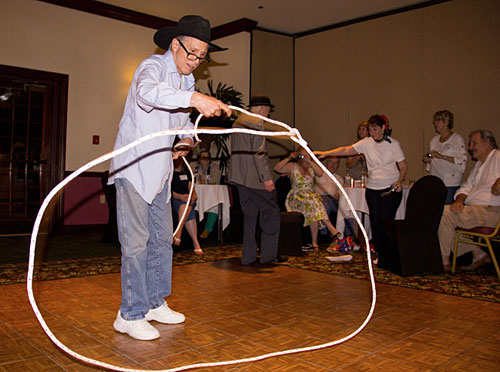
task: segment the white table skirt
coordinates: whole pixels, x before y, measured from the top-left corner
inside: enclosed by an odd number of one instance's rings
[[[230,219],[230,202],[228,189],[226,185],[197,184],[196,184],[195,183],[195,188],[197,196],[197,204],[195,209],[199,212],[199,221],[203,220],[204,213],[217,206],[222,203],[222,224],[224,230],[229,225]]]

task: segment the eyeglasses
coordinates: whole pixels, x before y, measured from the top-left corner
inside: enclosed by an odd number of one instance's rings
[[[207,64],[210,60],[208,54],[206,56],[202,57],[197,56],[197,55],[192,53],[188,51],[182,42],[178,39],[177,40],[181,46],[187,54],[187,59],[193,61],[194,61],[198,60],[200,64]]]

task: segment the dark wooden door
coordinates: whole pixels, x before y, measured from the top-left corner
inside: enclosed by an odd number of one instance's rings
[[[66,118],[67,76],[0,65],[0,235],[24,234],[31,232],[33,222],[44,198],[53,186],[62,179],[64,172],[64,153]],[[50,211],[45,228],[56,224],[60,214],[57,200]]]

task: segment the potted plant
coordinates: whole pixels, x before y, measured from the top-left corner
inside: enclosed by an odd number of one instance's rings
[[[227,139],[229,138],[229,134],[222,134],[218,135],[208,134],[203,134],[199,136],[202,141],[200,148],[209,150],[211,143],[215,142],[217,151],[216,156],[219,160],[219,167],[222,174],[227,168],[230,157],[229,149],[227,145]],[[209,91],[207,94],[218,99],[226,104],[242,108],[243,106],[242,93],[238,91],[232,86],[228,86],[220,82],[219,82],[214,90],[212,80],[208,80],[207,84]],[[233,114],[231,117],[226,117],[202,118],[199,123],[199,127],[231,128],[237,116]],[[199,115],[198,111],[194,110],[191,117],[193,122],[196,120]]]

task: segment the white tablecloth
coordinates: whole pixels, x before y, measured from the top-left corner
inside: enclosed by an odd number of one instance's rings
[[[196,184],[195,183],[195,188],[197,196],[197,204],[195,209],[199,212],[199,221],[203,220],[204,213],[215,206],[222,204],[222,226],[224,230],[227,227],[230,221],[230,202],[228,189],[226,185],[197,184]]]
[[[365,188],[356,188],[346,187],[345,190],[350,199],[352,204],[364,226],[366,231],[369,238],[371,238],[371,230],[368,215],[369,215],[369,211],[365,196]],[[345,219],[350,218],[354,218],[353,214],[351,210],[348,205],[346,198],[341,194],[339,200],[339,205],[337,215],[336,227],[338,231],[344,234],[345,223]]]
[[[346,187],[345,190],[366,230],[368,237],[371,238],[371,228],[369,218],[369,211],[365,196],[365,188],[356,188]],[[336,225],[337,230],[343,234],[345,226],[345,219],[350,218],[354,218],[353,214],[348,205],[346,198],[345,198],[341,192],[339,203]],[[406,204],[409,191],[408,187],[404,186],[403,189],[403,198],[397,211],[395,219],[404,219],[406,208]]]

